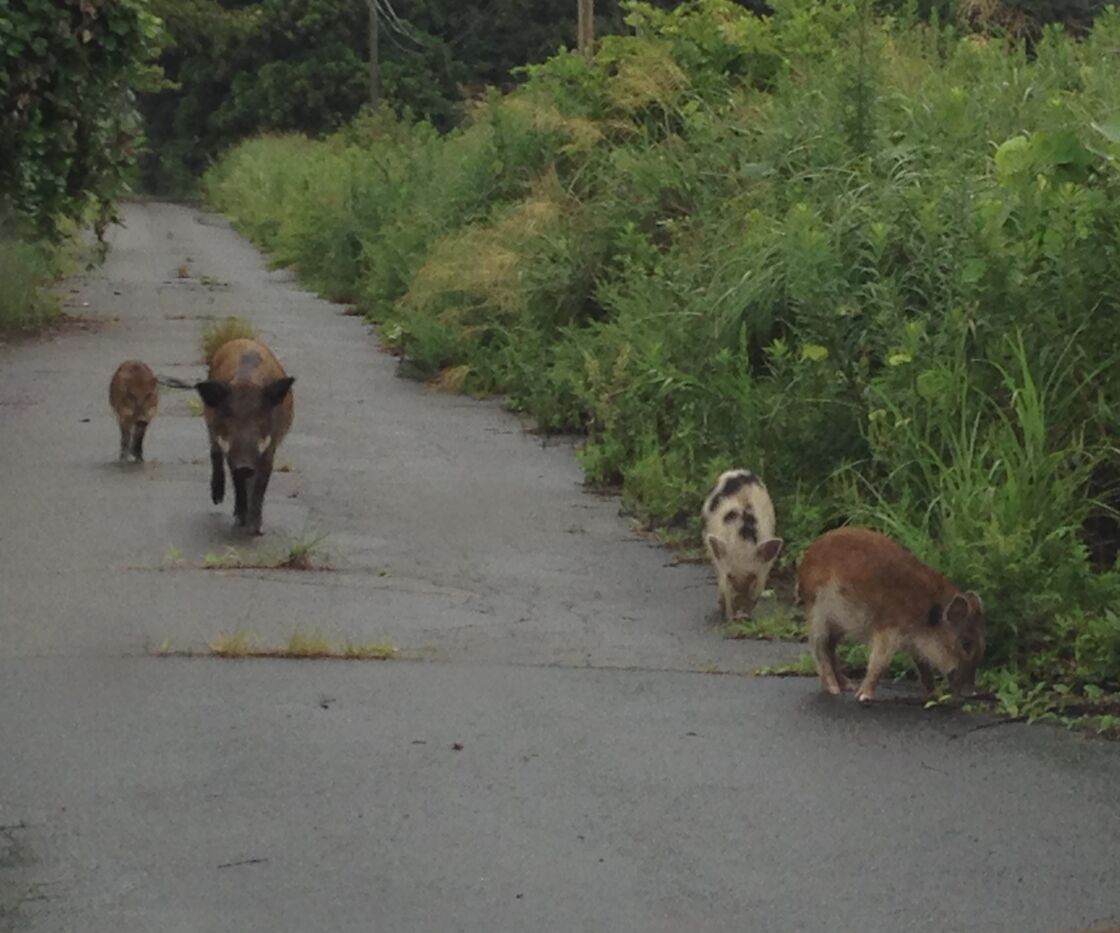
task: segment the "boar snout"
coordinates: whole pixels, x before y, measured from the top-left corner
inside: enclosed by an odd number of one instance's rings
[[[234,466],[232,473],[235,481],[244,481],[250,479],[256,472],[253,466]]]
[[[962,664],[949,673],[947,677],[953,694],[959,697],[967,697],[975,692],[975,681],[977,669],[975,665]]]

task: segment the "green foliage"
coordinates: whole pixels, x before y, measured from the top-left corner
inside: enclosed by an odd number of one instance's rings
[[[548,429],[585,431],[581,460],[591,482],[620,484],[628,501],[652,522],[697,534],[699,503],[720,470],[746,464],[767,477],[791,558],[836,522],[862,521],[883,529],[986,599],[991,674],[1029,698],[1038,683],[1076,695],[1120,683],[1120,621],[1111,608],[1120,594],[1116,414],[1120,407],[1120,355],[1112,333],[1120,298],[1117,232],[1120,225],[1120,13],[1106,12],[1083,42],[1049,29],[1028,56],[1016,43],[959,36],[951,29],[875,17],[861,1],[822,4],[788,0],[765,22],[722,0],[696,0],[667,13],[639,2],[626,5],[635,36],[606,38],[593,60],[563,52],[528,70],[525,86],[477,105],[466,126],[445,135],[385,112],[363,118],[328,139],[261,137],[234,150],[207,177],[208,196],[244,229],[327,294],[357,300],[420,371],[471,391],[500,392]]]
[[[806,641],[807,633],[803,622],[794,620],[785,612],[780,609],[774,611],[765,615],[756,613],[755,617],[730,623],[726,627],[727,637],[735,639],[753,639],[771,641]]]
[[[173,40],[160,62],[173,84],[140,99],[151,147],[143,162],[143,182],[152,191],[190,192],[196,179],[221,151],[245,136],[261,132],[297,130],[312,135],[329,133],[357,115],[368,99],[367,0],[151,0]],[[385,16],[381,26],[380,77],[382,95],[397,113],[418,115],[446,131],[458,123],[464,115],[464,98],[484,91],[486,85],[509,85],[512,69],[548,55],[574,39],[574,9],[568,0],[395,0],[396,19]],[[619,28],[621,19],[611,12],[599,18],[599,29]]]
[[[58,313],[58,301],[45,290],[56,274],[56,253],[46,245],[5,237],[0,239],[0,333],[28,330],[44,325]]]
[[[30,219],[42,235],[57,239],[61,221],[83,219],[92,207],[95,230],[100,236],[113,217],[112,202],[125,188],[139,132],[132,91],[158,84],[156,72],[147,64],[159,49],[162,28],[144,0],[89,0],[61,5],[53,0],[27,0],[0,10],[0,199],[18,214]]]

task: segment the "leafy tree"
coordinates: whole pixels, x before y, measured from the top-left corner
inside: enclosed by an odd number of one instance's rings
[[[0,194],[6,209],[26,218],[44,235],[56,237],[61,220],[82,218],[91,205],[95,208],[95,228],[100,236],[113,217],[112,201],[124,188],[140,132],[132,90],[156,85],[159,73],[149,64],[160,48],[162,27],[145,0],[78,0],[61,4],[54,0],[17,0],[0,8]]]
[[[148,148],[140,158],[141,179],[146,189],[158,191],[177,190],[187,187],[191,178],[207,166],[206,154],[215,150],[222,141],[214,126],[214,114],[229,95],[234,76],[242,69],[236,52],[252,33],[259,17],[252,4],[246,9],[212,0],[152,0],[153,8],[164,23],[170,38],[159,60],[168,80],[163,87],[139,96],[139,104],[144,117]]]

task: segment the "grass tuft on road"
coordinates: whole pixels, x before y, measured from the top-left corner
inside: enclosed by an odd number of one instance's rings
[[[223,345],[235,339],[255,339],[256,335],[254,330],[248,322],[238,316],[229,316],[220,321],[205,323],[202,328],[200,344],[204,363],[209,364],[215,352]]]
[[[353,660],[358,661],[389,660],[399,656],[399,650],[394,646],[385,643],[348,641],[335,642],[325,633],[319,630],[304,632],[298,626],[284,645],[271,647],[260,645],[252,632],[244,629],[238,629],[230,633],[221,633],[208,643],[208,654],[215,657],[236,659],[245,658],[301,659]],[[160,656],[190,655],[194,652],[174,652],[167,641],[157,651]]]
[[[807,638],[805,625],[794,619],[783,607],[775,607],[770,613],[753,618],[740,620],[725,625],[724,630],[729,639],[748,639],[770,641],[804,642]]]
[[[325,558],[322,547],[327,534],[318,534],[293,539],[276,550],[257,552],[243,550],[230,545],[221,553],[208,553],[203,557],[202,568],[208,570],[283,569],[301,571],[323,571],[331,569]]]

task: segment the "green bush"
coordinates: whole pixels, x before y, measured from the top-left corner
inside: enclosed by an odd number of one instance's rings
[[[28,0],[0,9],[0,208],[31,222],[40,236],[58,238],[63,222],[85,220],[90,213],[99,238],[113,217],[113,201],[125,190],[139,133],[133,91],[158,85],[157,75],[148,63],[158,52],[162,34],[159,20],[151,13],[146,0],[57,4],[51,0]]]
[[[1120,686],[1120,628],[1111,607],[1120,593],[1116,431],[1120,397],[1120,354],[1111,331],[1120,306],[1120,118],[1120,13],[1106,11],[1083,42],[1049,28],[1028,52],[1018,44],[872,14],[865,0],[827,4],[786,0],[764,21],[723,0],[695,0],[666,13],[638,1],[627,5],[635,36],[606,38],[594,59],[564,53],[528,69],[526,86],[480,104],[465,127],[447,135],[379,113],[320,143],[292,137],[253,140],[230,153],[207,178],[211,201],[327,294],[355,299],[421,370],[471,390],[500,392],[548,428],[586,431],[582,462],[591,481],[621,484],[626,499],[652,522],[697,534],[699,505],[715,475],[733,465],[749,465],[766,475],[793,559],[827,526],[857,520],[884,529],[987,600],[993,687],[1010,703],[1042,685],[1075,694]]]
[[[58,300],[46,290],[57,274],[57,257],[52,249],[41,244],[0,236],[0,334],[34,329],[48,322],[58,314]]]

